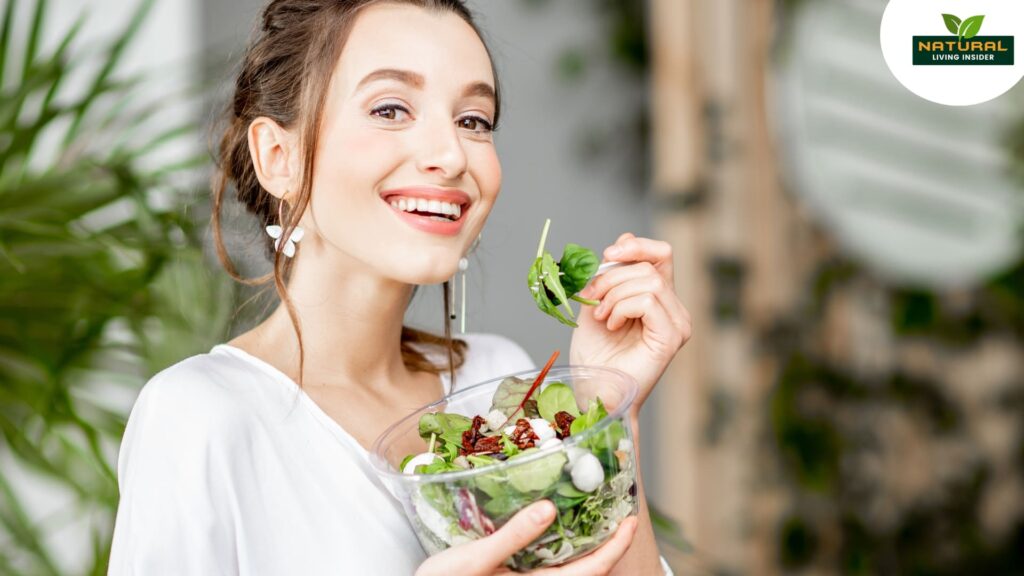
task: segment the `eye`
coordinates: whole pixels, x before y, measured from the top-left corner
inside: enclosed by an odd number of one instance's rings
[[[390,121],[396,121],[404,119],[409,115],[409,110],[405,107],[399,104],[393,103],[388,103],[375,106],[370,113],[371,115]]]
[[[456,123],[459,127],[475,133],[489,133],[493,131],[493,125],[487,120],[479,116],[471,115],[459,118]]]

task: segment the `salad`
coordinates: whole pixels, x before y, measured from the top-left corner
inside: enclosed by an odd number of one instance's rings
[[[607,421],[608,412],[600,398],[596,396],[581,413],[571,386],[554,380],[537,390],[557,357],[557,350],[534,381],[508,376],[495,388],[489,412],[471,417],[452,413],[425,413],[419,418],[418,433],[429,445],[424,453],[407,455],[398,467],[405,474],[435,474],[493,467],[493,472],[472,475],[454,486],[443,482],[420,484],[412,493],[413,519],[423,544],[431,555],[455,544],[490,535],[522,507],[542,498],[550,498],[557,507],[557,516],[542,536],[506,560],[507,567],[519,571],[560,564],[591,551],[612,535],[623,519],[637,510],[633,446],[620,419]],[[521,461],[514,465],[500,464]]]
[[[592,306],[599,305],[599,301],[583,298],[578,294],[595,275],[599,267],[599,260],[595,252],[578,244],[570,243],[566,245],[561,258],[556,262],[551,254],[544,250],[551,219],[546,219],[536,256],[528,274],[528,283],[533,299],[540,310],[568,326],[577,327],[574,313],[568,301],[572,300]],[[565,314],[558,307],[564,308]]]

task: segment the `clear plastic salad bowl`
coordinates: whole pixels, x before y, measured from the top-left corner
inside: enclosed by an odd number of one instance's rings
[[[575,400],[579,429],[557,441],[538,442],[544,446],[518,450],[504,442],[508,452],[471,456],[472,467],[429,473],[425,465],[407,465],[405,474],[400,467],[416,453],[450,469],[438,452],[436,434],[428,441],[421,431],[421,417],[431,413],[457,414],[472,419],[476,416],[488,417],[496,392],[505,380],[513,377],[534,383],[541,370],[520,372],[470,386],[420,409],[389,427],[371,447],[371,463],[389,490],[400,501],[422,545],[429,554],[491,534],[519,510],[540,499],[552,499],[559,512],[545,533],[505,562],[508,567],[519,572],[565,563],[588,553],[608,539],[627,516],[637,514],[636,485],[636,463],[629,409],[637,393],[637,383],[624,372],[607,368],[583,366],[552,367],[530,398],[543,398],[545,389],[558,382],[570,387],[572,395],[556,385],[543,401],[558,396],[562,407]],[[506,432],[525,414],[520,409],[507,424]],[[429,415],[425,421],[437,421],[437,417]],[[467,464],[463,455],[459,466]],[[553,403],[547,402],[548,414]]]

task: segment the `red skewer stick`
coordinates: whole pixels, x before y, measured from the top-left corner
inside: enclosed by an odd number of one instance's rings
[[[526,402],[545,377],[559,355],[560,351],[556,349],[528,391],[519,405],[502,425],[500,426],[498,431],[503,430],[517,413],[524,408]]]

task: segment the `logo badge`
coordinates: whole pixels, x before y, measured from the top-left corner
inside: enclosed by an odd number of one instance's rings
[[[960,0],[956,2],[927,0],[890,0],[882,19],[880,38],[883,55],[891,72],[907,89],[921,97],[936,103],[958,106],[978,104],[1000,96],[1019,82],[1024,73],[1024,66],[1019,64],[1015,52],[1015,37],[1024,34],[1024,3],[1016,0]]]

